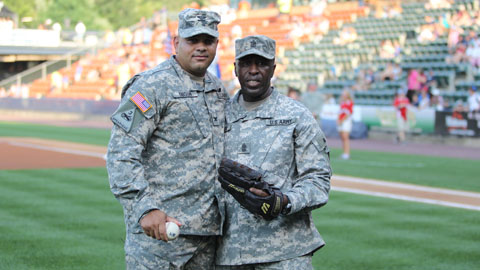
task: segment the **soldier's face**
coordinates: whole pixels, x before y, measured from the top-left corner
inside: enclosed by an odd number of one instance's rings
[[[181,67],[186,71],[196,76],[204,76],[207,69],[215,57],[218,39],[209,35],[204,34],[200,34],[192,37],[187,38],[175,37],[174,42],[176,53],[176,58]]]
[[[257,55],[248,55],[241,58],[235,63],[235,73],[241,85],[241,93],[244,99],[249,102],[261,100],[269,96],[271,92],[270,87],[270,81],[274,73],[276,66],[273,61]]]

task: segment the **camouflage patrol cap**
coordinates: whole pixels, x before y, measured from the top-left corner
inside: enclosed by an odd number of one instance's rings
[[[258,55],[270,60],[274,59],[276,50],[276,44],[275,40],[263,35],[254,35],[252,36],[248,36],[242,39],[236,40],[235,45],[236,56],[235,59],[239,59],[245,56],[253,54]]]
[[[187,8],[179,13],[179,19],[178,32],[180,37],[186,38],[201,34],[207,34],[214,37],[218,37],[219,35],[218,29],[217,25],[221,22],[220,16],[218,13],[211,11],[207,11],[189,8]]]

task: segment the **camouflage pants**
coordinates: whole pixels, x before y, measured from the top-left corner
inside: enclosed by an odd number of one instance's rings
[[[221,266],[217,265],[215,269],[218,270],[294,270],[313,270],[312,261],[312,256],[310,255],[303,256],[287,260],[279,261],[280,262],[265,263],[253,264],[234,266]]]
[[[129,234],[125,243],[126,263],[127,270],[211,270],[215,268],[214,264],[215,246],[216,236],[189,236],[191,235],[181,236],[176,240],[166,243],[159,240],[153,239],[142,233],[140,234]]]

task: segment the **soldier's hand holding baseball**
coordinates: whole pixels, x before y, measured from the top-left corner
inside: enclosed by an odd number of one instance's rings
[[[167,216],[165,212],[156,209],[149,212],[140,220],[140,224],[146,235],[156,239],[168,242],[168,239],[166,231],[166,222],[173,222],[180,226],[181,226],[181,223],[173,217]]]

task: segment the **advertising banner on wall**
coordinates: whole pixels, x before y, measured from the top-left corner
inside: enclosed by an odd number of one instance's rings
[[[461,136],[472,137],[480,137],[480,112],[457,112],[455,111],[451,112],[437,111],[435,118],[435,133],[446,136],[449,135]]]
[[[362,122],[370,128],[375,127],[388,130],[396,129],[397,125],[396,111],[393,106],[378,106],[359,105],[354,106],[353,115],[353,120]],[[435,115],[435,110],[431,108],[418,109],[418,108],[412,106],[408,108],[407,119],[410,131],[415,131],[419,133],[434,133]],[[322,120],[327,119],[335,120],[338,114],[339,106],[335,104],[325,104],[323,107],[321,116]]]

